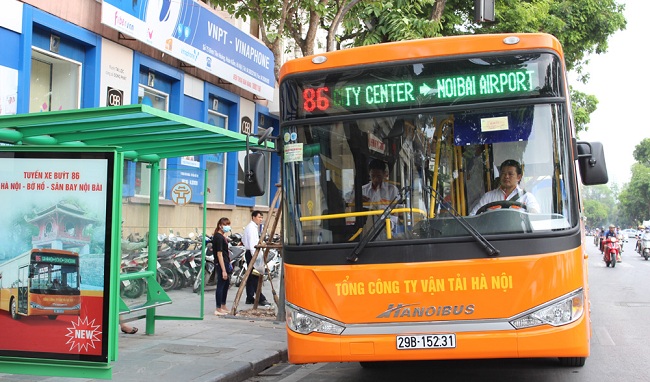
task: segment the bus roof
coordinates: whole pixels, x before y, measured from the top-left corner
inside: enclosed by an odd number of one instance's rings
[[[481,53],[490,53],[504,51],[541,49],[555,50],[563,61],[563,52],[559,41],[552,35],[543,33],[527,34],[492,34],[453,36],[395,42],[365,46],[330,52],[315,55],[291,60],[285,63],[280,70],[280,82],[285,75],[318,70],[324,70],[349,66],[410,60],[425,57],[439,57]],[[515,44],[507,44],[503,41],[508,37],[519,37],[519,42]],[[325,61],[319,64],[312,63],[312,59],[318,56],[326,57]],[[350,55],[354,51],[355,59],[350,61]]]

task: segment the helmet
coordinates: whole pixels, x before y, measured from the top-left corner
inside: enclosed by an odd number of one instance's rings
[[[610,228],[614,228],[617,227],[613,224],[610,224],[609,227]]]

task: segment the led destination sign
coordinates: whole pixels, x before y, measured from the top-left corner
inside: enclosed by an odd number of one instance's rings
[[[331,87],[307,88],[303,90],[303,107],[306,112],[312,112],[316,110],[325,111],[334,106],[341,106],[347,109],[367,108],[377,104],[387,108],[397,106],[415,104],[422,101],[426,104],[452,100],[457,98],[496,97],[502,97],[529,94],[536,91],[538,87],[537,71],[525,69],[491,73],[442,77],[428,80],[415,79],[411,81],[402,81],[378,83],[355,84],[338,87]]]
[[[295,76],[283,81],[281,94],[286,94],[285,102],[287,119],[312,117],[447,105],[508,99],[512,100],[531,97],[561,97],[560,61],[552,54],[539,54],[504,56],[418,64],[390,65],[379,67],[349,69],[321,74],[313,72]],[[291,88],[298,90],[299,98],[288,97],[295,92]]]
[[[65,264],[74,265],[78,262],[76,257],[68,257],[52,255],[35,255],[35,261],[39,262],[55,264]]]

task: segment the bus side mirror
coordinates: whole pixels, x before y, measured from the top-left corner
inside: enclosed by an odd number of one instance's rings
[[[576,142],[577,154],[578,152],[577,158],[581,177],[583,185],[593,185],[606,184],[608,181],[608,175],[605,161],[605,157],[603,147],[600,142]]]
[[[266,156],[261,152],[253,152],[247,154],[245,160],[244,192],[245,196],[252,197],[264,195],[266,187]]]

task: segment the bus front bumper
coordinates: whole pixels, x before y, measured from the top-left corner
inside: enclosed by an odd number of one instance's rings
[[[589,357],[590,341],[588,322],[588,315],[583,315],[580,319],[570,324],[558,327],[554,327],[547,325],[519,330],[471,332],[456,332],[456,348],[450,348],[397,350],[397,335],[410,335],[411,333],[352,335],[332,335],[319,333],[299,334],[288,329],[288,357],[290,362],[296,364],[326,362],[402,361],[413,360],[447,360],[470,359],[523,358],[569,357]]]

